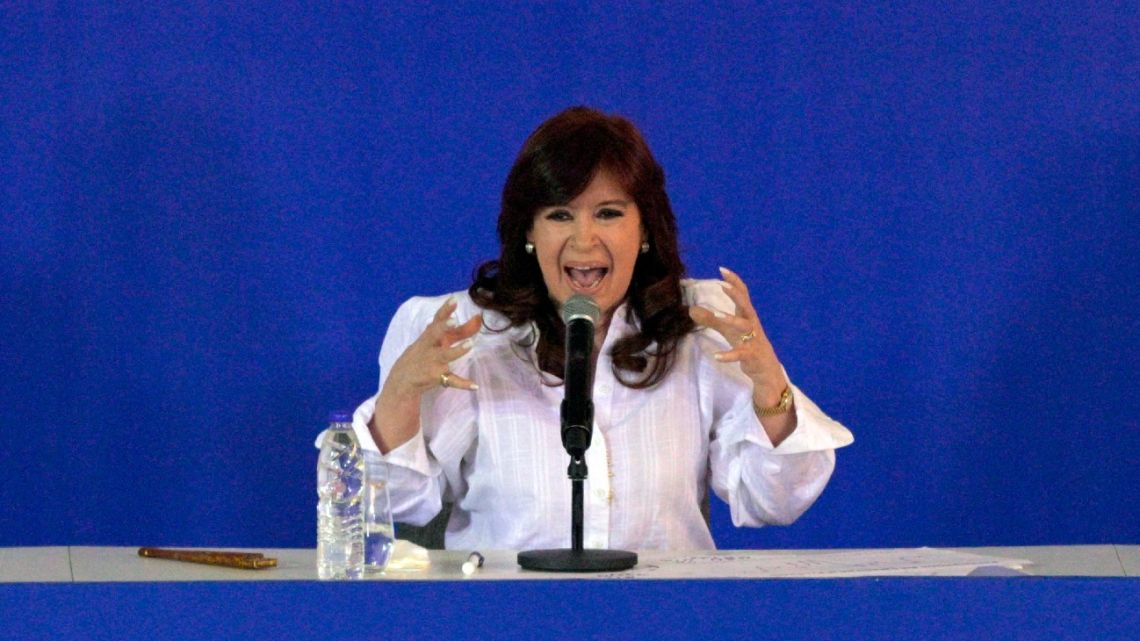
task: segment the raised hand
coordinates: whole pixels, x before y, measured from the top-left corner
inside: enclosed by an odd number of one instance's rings
[[[481,314],[476,315],[461,325],[455,325],[451,315],[458,305],[454,299],[449,299],[436,312],[431,322],[417,340],[410,345],[393,365],[385,384],[385,391],[390,387],[401,395],[414,395],[418,399],[424,392],[438,385],[465,390],[474,390],[479,387],[472,381],[450,372],[450,363],[467,353],[472,347],[471,339],[479,330],[482,320]]]
[[[753,305],[746,285],[736,273],[721,267],[722,286],[736,307],[735,314],[729,315],[696,305],[690,306],[690,317],[698,324],[712,329],[722,335],[729,344],[731,349],[713,355],[720,362],[738,363],[743,373],[751,379],[754,385],[753,400],[756,407],[765,408],[777,406],[787,386],[782,368],[771,343],[766,335]],[[789,412],[780,416],[763,418],[762,422],[775,444],[794,429],[794,413]]]
[[[370,427],[375,441],[384,453],[411,439],[419,428],[420,401],[424,393],[437,386],[463,391],[471,391],[479,389],[475,382],[450,372],[450,364],[472,349],[472,337],[478,332],[482,322],[482,315],[478,314],[461,325],[456,325],[451,317],[457,306],[455,299],[449,299],[437,311],[424,331],[401,355],[393,365],[377,400],[375,412]]]

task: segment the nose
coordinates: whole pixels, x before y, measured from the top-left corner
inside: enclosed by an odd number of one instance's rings
[[[596,231],[596,224],[592,216],[578,216],[575,219],[571,237],[571,245],[576,249],[588,249],[592,247],[597,243],[598,239]]]

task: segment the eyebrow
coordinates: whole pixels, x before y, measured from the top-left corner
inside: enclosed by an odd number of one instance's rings
[[[625,207],[630,205],[631,201],[616,199],[599,202],[595,207],[612,206],[618,206]],[[540,208],[540,211],[564,209],[569,209],[570,207],[568,203],[551,205]]]

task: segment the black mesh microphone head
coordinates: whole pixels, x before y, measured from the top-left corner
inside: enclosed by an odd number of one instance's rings
[[[600,310],[597,304],[591,297],[581,294],[575,294],[562,306],[562,319],[565,325],[569,325],[570,321],[577,319],[587,319],[592,325],[596,325],[600,317]]]

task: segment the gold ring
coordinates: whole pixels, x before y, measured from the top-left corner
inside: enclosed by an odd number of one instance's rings
[[[748,332],[740,337],[740,342],[745,343],[756,338],[756,334],[754,329]]]
[[[450,387],[450,378],[449,374],[445,372],[440,375],[440,386],[444,388]]]

